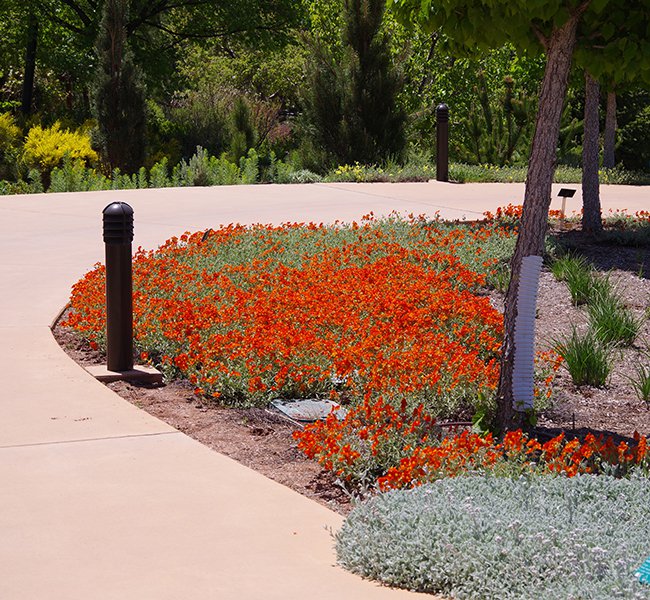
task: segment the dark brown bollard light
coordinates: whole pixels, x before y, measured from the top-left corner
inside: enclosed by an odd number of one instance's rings
[[[445,182],[449,181],[448,160],[449,153],[448,148],[449,111],[447,105],[443,103],[436,107],[437,150],[436,159],[436,180]]]
[[[133,211],[131,206],[123,202],[115,202],[108,205],[103,211],[103,239],[105,244],[106,264],[106,304],[107,324],[106,328],[107,344],[107,370],[115,372],[131,371],[133,367],[133,315],[132,292],[132,267]]]

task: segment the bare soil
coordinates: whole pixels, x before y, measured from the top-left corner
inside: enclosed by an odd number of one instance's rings
[[[259,408],[245,409],[224,408],[195,396],[191,387],[181,380],[158,386],[139,385],[123,382],[106,384],[115,392],[130,402],[207,446],[344,515],[351,510],[351,499],[333,475],[300,453],[291,434],[300,426],[274,412]],[[648,358],[642,352],[650,350],[650,320],[646,318],[643,329],[634,346],[616,352],[614,369],[606,386],[602,388],[576,387],[564,368],[560,369],[553,387],[555,396],[538,417],[538,433],[550,435],[563,431],[576,436],[589,432],[611,433],[628,439],[635,431],[650,436],[650,409],[637,396],[628,378],[635,375],[636,364],[647,364]],[[593,243],[576,231],[563,236],[563,244],[577,246],[598,269],[608,272],[628,306],[639,316],[646,316],[650,302],[650,249],[610,246]],[[572,306],[569,290],[546,270],[542,274],[538,301],[537,344],[539,350],[546,350],[575,326],[579,329],[587,325],[586,309]],[[93,349],[71,329],[55,326],[55,338],[72,359],[83,365],[102,364],[106,359]]]

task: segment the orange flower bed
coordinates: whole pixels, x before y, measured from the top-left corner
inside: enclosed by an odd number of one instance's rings
[[[648,465],[647,439],[635,433],[635,444],[629,445],[624,441],[616,445],[611,437],[596,437],[590,433],[582,442],[576,439],[568,440],[563,433],[543,444],[519,430],[508,432],[500,442],[490,434],[482,435],[465,430],[459,433],[449,432],[436,425],[435,419],[425,413],[421,405],[409,412],[404,404],[399,411],[380,399],[351,410],[342,421],[332,413],[326,420],[309,425],[294,434],[300,450],[342,479],[355,485],[372,486],[376,484],[383,490],[413,487],[445,477],[453,477],[471,472],[488,473],[505,476],[517,476],[527,473],[552,473],[571,477],[581,473],[608,472],[623,476],[634,466]]]
[[[371,218],[350,227],[290,224],[280,227],[235,225],[173,238],[153,253],[140,250],[134,258],[134,333],[141,355],[162,367],[168,376],[181,375],[194,383],[197,392],[234,405],[266,404],[271,398],[329,396],[352,402],[381,396],[399,404],[402,398],[417,398],[436,414],[448,414],[471,406],[481,393],[489,394],[497,382],[502,316],[480,292],[495,261],[486,255],[483,246],[493,236],[508,238],[513,235],[494,223],[479,227],[449,227],[421,220],[377,222]],[[71,298],[72,313],[67,322],[100,347],[104,342],[104,267],[99,265],[74,286]]]

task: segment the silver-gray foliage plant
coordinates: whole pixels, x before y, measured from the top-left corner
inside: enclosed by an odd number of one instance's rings
[[[354,508],[335,539],[340,563],[349,570],[392,586],[445,595],[460,599],[600,600],[650,598],[650,586],[638,583],[634,572],[650,554],[650,482],[645,478],[617,479],[606,476],[581,475],[570,479],[563,477],[534,477],[518,479],[473,476],[446,479],[411,490],[383,493]]]

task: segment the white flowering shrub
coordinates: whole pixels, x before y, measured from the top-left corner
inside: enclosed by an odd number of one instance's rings
[[[573,478],[555,477],[536,477],[513,479],[475,476],[444,479],[415,489],[381,494],[355,508],[335,538],[339,562],[348,570],[388,585],[464,599],[600,600],[650,598],[650,586],[638,582],[634,572],[650,554],[650,481],[639,477],[616,479],[605,476],[582,475]]]

